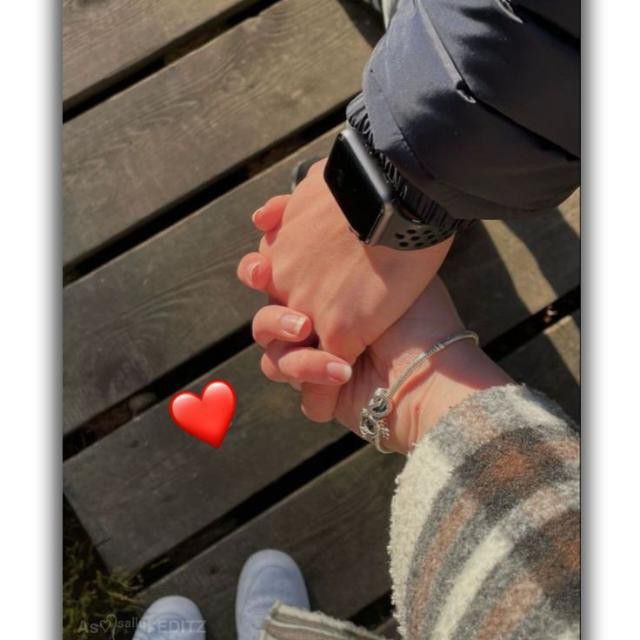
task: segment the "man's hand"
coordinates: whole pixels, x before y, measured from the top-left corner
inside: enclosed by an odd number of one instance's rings
[[[267,292],[272,300],[305,314],[311,319],[321,348],[353,365],[359,355],[408,310],[436,273],[450,248],[451,239],[424,250],[403,252],[384,247],[367,247],[349,229],[346,220],[323,179],[324,160],[313,166],[291,196],[279,196],[271,200],[254,215],[254,222],[265,234],[260,244],[260,253],[247,254],[238,267],[238,276],[247,285]],[[302,406],[306,417],[319,422],[331,420],[340,388],[324,385],[304,384]]]

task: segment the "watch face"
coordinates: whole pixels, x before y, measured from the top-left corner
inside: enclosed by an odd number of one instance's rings
[[[341,133],[333,146],[327,165],[325,179],[331,191],[352,228],[362,240],[367,240],[370,236],[384,210],[385,203],[383,198],[376,188],[370,176],[367,172],[367,163],[362,161],[361,154]],[[369,163],[373,163],[372,158]]]

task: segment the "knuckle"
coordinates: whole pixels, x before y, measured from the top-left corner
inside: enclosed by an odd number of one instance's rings
[[[303,402],[301,404],[301,410],[308,420],[318,423],[322,423],[327,422],[330,418],[325,417],[318,409],[313,403],[303,398]]]
[[[321,336],[322,345],[325,350],[335,355],[337,355],[349,361],[355,360],[365,349],[366,345],[357,326],[352,319],[345,317],[338,317],[332,319]]]
[[[277,381],[277,370],[269,358],[266,354],[262,357],[260,365],[262,373],[269,379],[273,381]]]
[[[289,375],[293,378],[297,380],[303,380],[306,376],[306,367],[303,365],[305,364],[297,359],[292,362],[289,371]]]
[[[265,204],[265,208],[277,208],[285,206],[289,196],[285,194],[280,194],[271,197]]]
[[[350,323],[346,318],[338,317],[331,320],[323,333],[322,340],[323,346],[330,352],[336,355],[344,350],[352,330]]]
[[[333,417],[333,411],[337,397],[333,388],[325,385],[302,385],[302,404],[303,412],[310,420],[321,423],[330,421]]]
[[[322,170],[324,166],[324,161],[320,160],[311,165],[310,169],[309,167],[308,175],[314,175],[322,171]]]
[[[292,378],[298,380],[302,380],[304,375],[304,368],[298,357],[293,357],[292,356],[283,359],[280,364],[283,372],[286,372],[287,377]]]

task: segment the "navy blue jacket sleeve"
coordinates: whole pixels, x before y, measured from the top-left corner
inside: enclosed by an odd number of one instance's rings
[[[387,157],[408,181],[445,207],[454,218],[499,218],[541,210],[558,205],[579,186],[580,166],[580,0],[401,0],[384,37],[379,41],[365,69],[362,94],[347,109],[349,118],[367,118],[375,148]]]

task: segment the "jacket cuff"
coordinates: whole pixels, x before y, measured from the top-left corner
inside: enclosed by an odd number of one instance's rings
[[[376,148],[374,136],[366,105],[364,94],[360,93],[348,104],[346,113],[348,124],[364,138],[366,145],[379,164],[387,180],[402,203],[414,218],[422,222],[428,223],[442,230],[444,235],[450,235],[462,231],[472,225],[476,220],[453,217],[438,200],[420,190],[407,179],[386,154]]]
[[[376,157],[386,176],[389,181],[396,190],[400,190],[402,186],[401,183],[404,179],[396,167],[386,154],[376,148],[372,129],[365,101],[364,95],[362,92],[351,100],[347,107],[346,114],[347,120],[350,126],[360,133],[364,138],[368,147]]]

